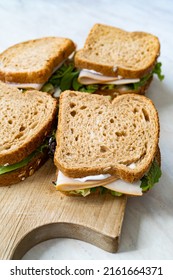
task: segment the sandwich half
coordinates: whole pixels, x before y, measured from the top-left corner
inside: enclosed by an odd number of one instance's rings
[[[51,135],[53,127],[56,125],[57,105],[57,101],[47,93],[34,90],[30,90],[23,92],[21,90],[12,87],[0,82],[0,129],[1,133],[0,146],[0,186],[10,185],[22,181],[33,174],[45,161],[48,157],[49,136]]]
[[[112,93],[114,92],[118,94],[134,92],[140,94],[144,94],[151,82],[154,74],[157,74],[159,79],[161,80],[165,77],[161,74],[161,63],[157,62],[157,60],[160,54],[160,43],[158,38],[151,34],[143,32],[128,32],[118,28],[101,24],[95,24],[91,30],[87,38],[83,49],[76,52],[74,59],[75,65],[80,71],[78,82],[84,86],[95,85],[95,91],[101,93],[105,93],[107,92]]]
[[[50,77],[68,58],[74,51],[76,47],[73,41],[69,39],[65,38],[57,37],[47,37],[38,39],[31,40],[14,45],[9,48],[0,54],[0,80],[8,84],[22,89],[29,88],[40,90]]]
[[[151,100],[142,95],[134,94],[127,94],[118,96],[112,102],[107,97],[96,94],[92,95],[75,91],[65,91],[60,95],[59,117],[58,128],[56,134],[57,145],[55,152],[54,161],[57,168],[57,179],[55,183],[56,189],[67,194],[76,194],[87,195],[95,191],[108,191],[115,195],[121,195],[123,194],[140,196],[145,191],[153,187],[154,183],[158,182],[161,175],[160,166],[160,154],[158,146],[159,142],[159,123],[158,114]]]

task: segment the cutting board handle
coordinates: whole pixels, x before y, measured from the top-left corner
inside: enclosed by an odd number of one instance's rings
[[[89,195],[88,197],[72,196],[67,196],[55,190],[51,183],[55,175],[55,168],[51,161],[48,161],[32,176],[20,183],[10,187],[0,187],[0,240],[1,244],[0,249],[0,259],[21,259],[27,251],[37,244],[49,239],[61,237],[78,239],[92,244],[110,252],[117,252],[125,210],[127,200],[125,196],[115,197],[109,194],[104,194],[100,195],[96,194]]]
[[[63,238],[71,238],[81,240],[92,244],[107,251],[112,252],[116,252],[118,248],[119,240],[119,236],[116,238],[111,238],[110,236],[106,236],[101,233],[84,226],[75,224],[67,223],[59,222],[61,223],[56,223],[44,225],[34,229],[24,236],[18,243],[12,252],[11,258],[10,259],[14,260],[18,260],[22,258],[26,252],[39,243],[47,240],[60,237]]]

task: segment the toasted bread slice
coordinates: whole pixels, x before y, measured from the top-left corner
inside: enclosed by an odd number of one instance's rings
[[[68,57],[75,49],[75,45],[72,40],[66,38],[54,37],[46,37],[42,38],[28,41],[17,44],[9,48],[0,54],[0,80],[8,83],[44,83],[48,80],[52,73],[54,69]]]
[[[129,32],[113,27],[105,25],[99,24],[95,24],[91,30],[87,38],[83,49],[78,51],[75,56],[75,63],[76,67],[83,69],[87,69],[94,70],[108,76],[115,76],[119,75],[125,78],[140,78],[152,70],[160,53],[160,45],[159,41],[157,37],[151,34],[143,32]]]
[[[89,175],[106,174],[114,175],[123,180],[130,182],[138,180],[142,177],[149,168],[157,152],[159,133],[159,123],[158,114],[151,100],[144,96],[136,94],[128,94],[118,96],[112,101],[105,97],[100,95],[69,91],[61,93],[60,99],[59,122],[56,138],[57,138],[57,145],[54,160],[56,167],[69,177],[84,177]],[[132,165],[136,167],[131,168]]]
[[[22,92],[16,88],[10,87],[0,81],[0,129],[1,133],[0,144],[0,165],[7,165],[13,164],[19,162],[25,158],[30,154],[38,147],[42,144],[46,136],[51,132],[52,126],[55,121],[56,114],[57,108],[56,104],[57,104],[56,100],[48,94],[44,92],[33,90]]]

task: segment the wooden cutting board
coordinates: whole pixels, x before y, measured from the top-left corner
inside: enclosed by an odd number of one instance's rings
[[[0,187],[0,259],[21,259],[24,254],[33,246],[41,242],[52,238],[61,237],[73,238],[85,241],[95,245],[109,252],[117,252],[126,204],[126,197],[114,197],[108,194],[106,195],[84,197],[72,197],[66,196],[55,190],[52,183],[55,178],[55,169],[50,159],[45,165],[32,176],[20,183],[9,187]]]

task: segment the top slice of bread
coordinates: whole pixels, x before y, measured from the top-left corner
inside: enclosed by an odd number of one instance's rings
[[[22,92],[16,88],[12,87],[0,82],[0,130],[1,134],[0,141],[0,165],[6,165],[15,163],[20,161],[29,155],[33,151],[40,146],[47,135],[51,132],[52,126],[56,118],[57,104],[56,100],[48,94],[44,92],[33,90]]]
[[[120,95],[111,102],[106,96],[70,91],[64,91],[60,97],[60,104],[58,128],[56,137],[57,139],[57,146],[54,159],[55,165],[66,175],[70,177],[82,177],[90,175],[105,174],[109,174],[114,175],[126,181],[132,182],[141,178],[149,168],[157,152],[159,136],[159,123],[158,114],[151,100],[144,96],[133,94]]]
[[[5,82],[18,83],[44,83],[48,80],[52,73],[55,68],[66,59],[75,49],[75,45],[73,41],[69,39],[65,38],[55,37],[47,37],[38,39],[26,41],[12,46],[0,54],[0,80]]]
[[[143,32],[129,32],[113,27],[105,25],[99,24],[95,24],[91,30],[87,38],[83,49],[78,51],[75,56],[75,63],[76,67],[83,69],[91,69],[101,73],[105,75],[111,76],[115,76],[119,75],[125,78],[140,78],[152,70],[160,53],[160,45],[159,41],[157,37],[151,34]]]

